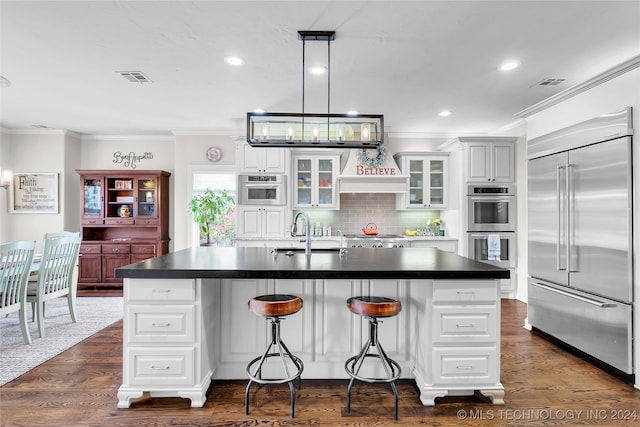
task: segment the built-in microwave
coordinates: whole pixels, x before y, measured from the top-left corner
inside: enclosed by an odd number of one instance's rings
[[[286,177],[283,175],[239,175],[238,179],[239,205],[286,205]]]
[[[480,231],[491,232],[516,231],[516,206],[515,187],[512,185],[495,185],[470,185],[467,192],[468,218],[467,231]]]

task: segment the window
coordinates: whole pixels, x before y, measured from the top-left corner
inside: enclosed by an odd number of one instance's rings
[[[217,218],[214,223],[209,226],[209,240],[211,245],[224,246],[235,246],[235,207],[237,199],[236,185],[237,179],[235,174],[228,171],[210,170],[198,170],[192,172],[192,198],[196,196],[205,194],[205,190],[210,189],[215,193],[223,191],[233,199],[231,209],[227,215],[223,218]],[[196,221],[192,221],[191,234],[191,247],[198,246],[207,242],[207,236]]]

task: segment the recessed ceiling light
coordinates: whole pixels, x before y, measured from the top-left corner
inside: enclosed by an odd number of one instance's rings
[[[322,66],[316,66],[312,67],[309,67],[308,70],[311,74],[318,75],[322,75],[326,73],[327,69],[326,67]]]
[[[239,66],[243,64],[244,64],[244,60],[242,58],[234,56],[228,56],[224,58],[224,60],[227,64],[235,66]]]
[[[359,112],[355,110],[351,110],[347,112],[347,115],[353,116],[357,116],[359,113]]]
[[[521,64],[517,61],[509,61],[504,63],[498,68],[502,71],[507,71],[512,70],[518,67]]]
[[[453,113],[449,110],[444,110],[439,113],[439,116],[444,117],[449,116]]]

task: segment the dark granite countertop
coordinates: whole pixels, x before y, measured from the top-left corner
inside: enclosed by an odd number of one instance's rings
[[[509,270],[476,261],[451,253],[433,248],[414,248],[392,249],[370,248],[350,248],[347,254],[342,256],[337,252],[319,250],[307,257],[303,252],[296,252],[291,256],[287,256],[282,250],[275,257],[270,253],[272,249],[248,247],[230,248],[198,247],[186,249],[115,269],[115,276],[122,278],[162,279],[183,278],[256,278],[279,279],[475,279],[494,279],[509,278],[510,274]]]

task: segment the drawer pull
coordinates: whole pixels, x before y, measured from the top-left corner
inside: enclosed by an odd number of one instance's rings
[[[473,291],[457,291],[456,293],[459,295],[475,295],[475,292]]]
[[[171,326],[171,323],[167,322],[168,323],[152,323],[152,327],[167,327]]]
[[[152,365],[151,368],[153,370],[170,370],[170,366],[166,365],[167,366],[158,366]]]
[[[466,365],[468,366],[456,366],[456,369],[459,370],[472,370],[473,368],[474,367],[470,366]]]
[[[172,291],[169,289],[152,289],[152,292],[155,293],[168,293]]]
[[[472,328],[476,326],[473,324],[456,324],[456,327],[461,328]]]

